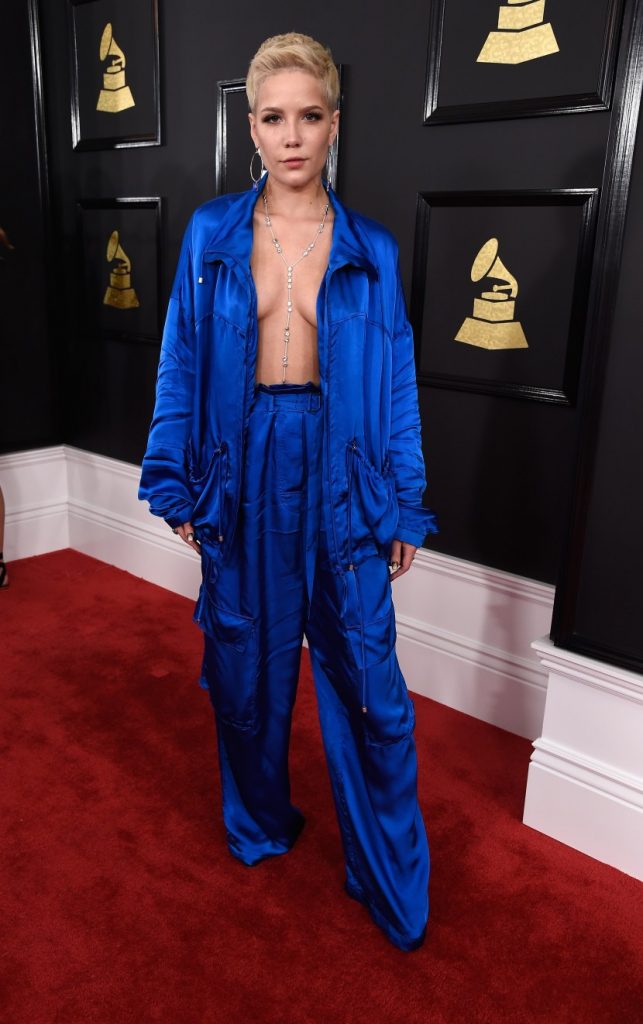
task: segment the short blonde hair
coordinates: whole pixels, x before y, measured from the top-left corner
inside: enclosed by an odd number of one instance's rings
[[[329,48],[307,35],[295,32],[290,32],[268,38],[262,43],[250,62],[246,82],[246,92],[250,109],[254,113],[257,96],[261,85],[267,77],[279,71],[294,68],[298,68],[311,74],[319,80],[328,106],[331,113],[338,105],[340,88],[338,74]]]

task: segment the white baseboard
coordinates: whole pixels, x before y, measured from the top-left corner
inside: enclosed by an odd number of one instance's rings
[[[546,677],[531,650],[531,639],[549,630],[555,589],[543,583],[421,548],[417,554],[412,571],[394,583],[399,659],[410,689],[456,709],[517,734],[532,739],[540,733],[546,694]]]
[[[4,554],[6,562],[69,547],[67,463],[64,446],[46,448],[14,453],[0,456],[0,479],[5,501],[5,525]]]
[[[199,556],[176,537],[163,521],[151,515],[147,503],[139,502],[137,494],[141,468],[106,457],[68,447],[67,451],[69,487],[69,530],[71,547],[186,597],[196,600],[201,579]]]
[[[547,636],[533,643],[548,673],[547,697],[542,736],[535,740],[529,768],[523,822],[532,827],[627,873],[643,881],[643,676],[554,646]]]
[[[533,638],[549,630],[554,592],[549,585],[420,548],[411,572],[394,582],[399,660],[409,689],[512,732],[532,739],[541,733],[546,691],[546,674],[530,645]],[[196,599],[200,580],[199,558],[170,532],[165,524],[150,515],[147,504],[137,500],[140,467],[68,446],[0,456],[0,478],[7,506],[6,561],[69,546],[189,598]]]

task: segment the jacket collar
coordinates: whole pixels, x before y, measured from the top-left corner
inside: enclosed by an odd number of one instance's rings
[[[267,171],[259,181],[257,191],[252,187],[245,191],[233,195],[225,212],[205,246],[203,256],[206,261],[209,256],[228,254],[241,262],[248,271],[253,238],[252,222],[254,207],[269,177]],[[342,204],[332,187],[327,191],[335,214],[329,262],[329,271],[348,264],[364,269],[377,279],[379,274],[356,228],[351,211]],[[327,183],[322,177],[325,189]]]

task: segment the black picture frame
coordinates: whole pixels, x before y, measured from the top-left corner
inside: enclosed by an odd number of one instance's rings
[[[586,324],[588,297],[600,190],[596,188],[567,189],[418,192],[410,316],[414,332],[418,384],[566,405],[576,403],[580,362]],[[504,309],[485,298],[484,280],[512,280],[517,286],[513,316],[505,324]],[[499,309],[498,323],[491,326],[486,318]],[[509,286],[494,285],[495,299]],[[490,311],[478,319],[473,314],[481,309]],[[488,274],[492,266],[501,268],[502,273]],[[494,237],[498,242],[495,253],[489,243]],[[497,339],[509,339],[511,344],[497,343]]]
[[[523,5],[513,7],[499,0],[495,8],[485,4],[473,4],[468,0],[431,0],[429,23],[423,124],[430,126],[441,124],[608,110],[611,106],[618,49],[623,19],[624,0],[593,0],[592,4],[577,0],[545,0],[543,22],[521,31],[499,30],[502,10],[513,10],[511,17],[524,17]],[[567,68],[561,57],[573,47],[573,59]],[[519,56],[536,51],[536,57],[520,60]],[[498,16],[498,22],[489,23],[489,11]],[[531,46],[525,36],[527,31],[533,33]]]
[[[81,335],[90,342],[95,339],[114,340],[159,345],[162,337],[164,311],[162,301],[162,256],[161,235],[163,208],[162,196],[147,197],[81,198],[77,200],[77,293],[81,306]],[[125,260],[131,264],[129,280]],[[113,238],[114,232],[118,232],[118,238]]]
[[[160,84],[158,0],[141,0],[134,4],[129,0],[69,0],[68,14],[70,44],[71,116],[72,145],[74,150],[99,150],[162,145]]]
[[[217,81],[215,164],[214,181],[215,195],[246,190],[252,184],[249,168],[253,150],[247,118],[248,109],[245,89],[246,81],[245,77]],[[340,127],[330,150],[330,171],[333,187],[337,191],[339,160],[339,149],[343,103],[343,92],[344,66],[338,63],[337,68],[340,87],[338,106],[340,113]],[[258,157],[254,161],[254,174],[258,173],[260,165]]]

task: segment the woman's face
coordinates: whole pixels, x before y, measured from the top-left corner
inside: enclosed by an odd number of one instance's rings
[[[293,188],[300,188],[319,178],[326,162],[329,147],[335,138],[338,129],[339,111],[330,112],[324,98],[320,81],[315,76],[298,69],[287,69],[273,74],[266,78],[258,90],[255,107],[255,114],[249,113],[250,130],[253,141],[260,149],[264,165],[270,173],[272,179]]]

